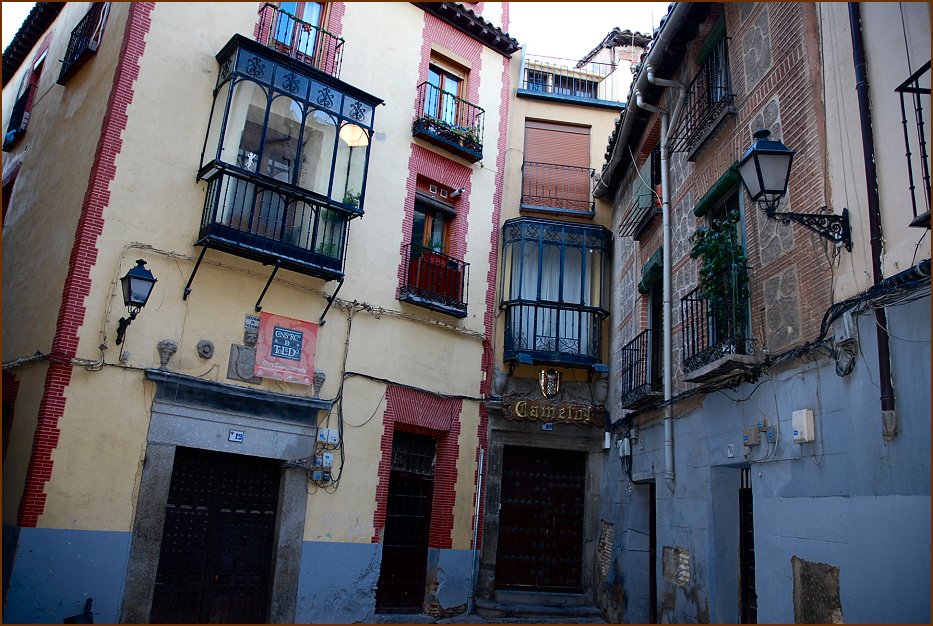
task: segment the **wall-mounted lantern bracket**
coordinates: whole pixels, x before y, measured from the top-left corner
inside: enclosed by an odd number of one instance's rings
[[[786,212],[777,212],[773,206],[764,206],[767,218],[780,220],[785,224],[792,222],[800,224],[837,245],[844,245],[847,251],[851,252],[852,246],[850,222],[848,209],[844,207],[842,215],[825,213],[809,214]],[[821,209],[827,209],[824,205]]]

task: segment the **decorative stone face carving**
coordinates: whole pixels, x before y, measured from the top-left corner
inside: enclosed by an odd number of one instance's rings
[[[160,369],[165,370],[167,369],[167,365],[171,357],[177,350],[177,344],[174,340],[165,339],[158,342],[157,347],[160,357]]]
[[[214,354],[214,345],[211,341],[202,339],[197,345],[197,353],[200,358],[206,360],[212,358]]]
[[[326,374],[321,370],[315,369],[313,373],[313,382],[314,398],[319,398],[321,389],[326,379]]]
[[[504,371],[497,367],[496,366],[493,373],[492,388],[492,394],[496,397],[501,397],[505,390],[507,379],[507,375]]]

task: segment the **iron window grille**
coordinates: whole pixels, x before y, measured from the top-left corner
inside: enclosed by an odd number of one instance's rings
[[[95,55],[102,41],[104,30],[109,14],[110,2],[94,2],[87,13],[72,31],[67,50],[62,61],[62,68],[56,84],[65,85],[72,76],[88,61],[90,57]]]
[[[930,77],[931,63],[929,60],[900,85],[896,89],[900,97],[908,182],[914,218],[910,226],[930,228],[930,195],[931,185],[929,159],[924,114],[924,101],[929,110],[930,102]],[[915,176],[920,178],[922,190],[918,195]],[[911,122],[915,133],[911,134]]]
[[[33,82],[29,82],[23,92],[19,97],[14,104],[3,143],[3,151],[9,151],[26,132],[30,116],[29,106],[33,98],[37,85]]]
[[[506,222],[503,228],[503,277],[500,309],[505,310],[505,361],[515,361],[529,357],[536,363],[578,366],[588,366],[600,362],[602,342],[602,322],[609,315],[605,300],[608,295],[609,263],[611,252],[611,233],[603,227],[560,222],[534,218],[516,218]]]
[[[673,146],[674,151],[688,153],[688,160],[692,160],[706,141],[720,125],[726,117],[735,113],[734,102],[728,59],[728,37],[723,37],[713,47],[686,91],[683,113]]]

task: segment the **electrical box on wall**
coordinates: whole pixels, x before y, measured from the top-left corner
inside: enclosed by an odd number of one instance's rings
[[[760,432],[758,426],[756,426],[743,428],[743,443],[745,446],[752,447],[760,445]]]
[[[793,439],[794,443],[806,443],[814,441],[813,411],[809,409],[796,410],[792,414],[792,425]]]

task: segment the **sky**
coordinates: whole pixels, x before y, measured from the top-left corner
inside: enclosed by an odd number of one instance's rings
[[[509,34],[525,45],[528,53],[570,59],[579,59],[591,50],[615,27],[649,33],[657,26],[660,19],[667,11],[668,2],[511,2]],[[12,2],[2,1],[2,50],[7,47],[34,3],[30,2]]]

